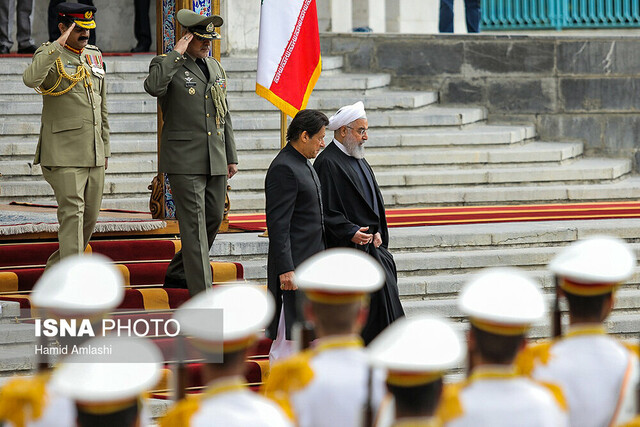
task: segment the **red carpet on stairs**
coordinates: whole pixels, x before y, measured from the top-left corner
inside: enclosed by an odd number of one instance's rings
[[[501,222],[543,221],[590,219],[627,218],[640,218],[640,202],[601,202],[597,203],[521,205],[442,207],[437,207],[413,209],[386,209],[388,225],[394,227],[425,226]],[[265,215],[261,213],[254,214],[229,214],[229,228],[249,231],[264,231],[266,227]]]

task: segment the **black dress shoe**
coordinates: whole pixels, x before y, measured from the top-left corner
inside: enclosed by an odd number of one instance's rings
[[[10,49],[7,47],[2,45],[1,47],[0,45],[0,54],[8,54],[10,53]]]
[[[137,46],[131,49],[131,53],[149,52],[150,46],[146,46],[138,45]]]
[[[21,54],[32,54],[36,52],[37,48],[35,45],[28,45],[28,46],[21,48],[18,49],[18,53]]]
[[[170,288],[187,289],[187,284],[185,279],[173,278],[174,277],[165,276],[164,283],[164,287],[166,288]]]

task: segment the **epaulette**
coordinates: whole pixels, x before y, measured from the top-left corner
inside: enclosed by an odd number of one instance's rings
[[[99,54],[102,54],[102,52],[97,46],[93,45],[91,45],[87,44],[85,47],[86,50],[87,48],[93,50],[95,50],[101,53]]]
[[[159,56],[163,57],[168,55],[166,54],[162,53],[164,54],[160,54]]]
[[[291,420],[295,420],[295,414],[289,398],[290,394],[302,389],[308,385],[314,377],[314,373],[310,366],[310,360],[315,353],[309,349],[302,352],[274,365],[270,370],[269,375],[264,387],[264,392],[265,396],[276,402]]]
[[[463,415],[464,411],[459,397],[462,390],[468,384],[465,380],[461,382],[452,384],[446,384],[443,389],[441,400],[436,412],[436,416],[445,424]]]
[[[189,421],[199,409],[200,405],[200,396],[195,397],[188,397],[178,402],[167,412],[165,416],[160,419],[159,424],[160,427],[176,427],[189,426],[190,422]]]
[[[626,349],[636,355],[636,357],[640,357],[640,349],[637,343],[633,343],[624,341],[622,343]]]
[[[518,374],[526,376],[530,376],[535,368],[536,365],[541,364],[547,364],[550,359],[550,350],[555,341],[547,341],[526,346],[524,349],[520,351],[516,357],[514,364]]]
[[[47,42],[42,43],[42,46],[47,46],[51,44],[51,42],[49,41],[45,41]]]
[[[559,385],[549,382],[537,381],[537,383],[541,385],[547,389],[553,396],[562,410],[567,411],[568,409],[568,405],[562,389]]]
[[[47,396],[46,387],[49,378],[49,374],[42,374],[29,378],[15,378],[4,385],[0,392],[0,419],[8,421],[17,426],[25,425],[27,421],[37,420],[41,417],[45,409]]]
[[[636,416],[635,418],[625,423],[620,425],[619,427],[640,427],[640,416]]]

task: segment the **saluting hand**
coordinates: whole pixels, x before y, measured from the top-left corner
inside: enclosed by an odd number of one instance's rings
[[[176,42],[174,49],[174,50],[178,51],[182,56],[186,51],[187,49],[189,44],[193,38],[193,34],[189,32],[188,32]]]
[[[75,27],[75,22],[73,22],[61,35],[57,40],[57,41],[60,45],[64,47],[69,36]]]

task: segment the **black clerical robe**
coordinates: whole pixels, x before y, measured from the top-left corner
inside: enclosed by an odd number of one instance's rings
[[[327,247],[350,247],[365,251],[375,258],[384,269],[387,281],[381,289],[370,296],[370,311],[366,326],[362,332],[363,339],[368,343],[389,324],[404,314],[399,298],[396,266],[392,256],[388,249],[389,236],[383,199],[373,171],[365,159],[358,160],[342,152],[335,142],[331,142],[320,154],[313,164],[321,183]],[[350,240],[358,229],[366,226],[370,227],[368,233],[380,232],[382,244],[378,249],[371,243],[367,245],[357,245]]]

